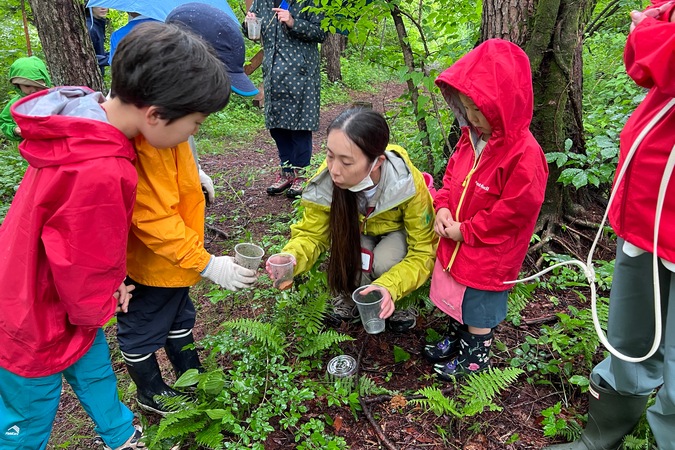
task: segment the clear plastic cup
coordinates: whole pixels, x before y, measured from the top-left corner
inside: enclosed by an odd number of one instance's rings
[[[248,35],[249,39],[254,40],[259,40],[261,31],[261,23],[259,18],[251,18],[247,17],[246,19]]]
[[[278,253],[269,257],[267,261],[273,282],[273,286],[278,289],[283,290],[289,289],[293,283],[294,261],[293,255],[286,253]]]
[[[377,334],[385,330],[385,320],[379,317],[383,297],[379,289],[376,289],[364,295],[360,292],[373,285],[366,285],[360,287],[353,292],[352,297],[357,306],[365,331],[370,334]]]
[[[235,262],[239,265],[256,272],[264,255],[264,251],[260,246],[250,243],[240,243],[235,246]]]

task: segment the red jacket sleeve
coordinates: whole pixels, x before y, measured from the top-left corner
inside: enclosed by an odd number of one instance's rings
[[[675,72],[675,23],[667,22],[675,9],[674,3],[660,18],[646,18],[629,34],[624,53],[624,60],[627,72],[638,85],[647,88],[658,87],[663,93],[675,97],[675,80],[672,76]]]
[[[64,169],[57,175],[55,187],[59,189],[60,204],[54,208],[55,212],[46,222],[41,235],[48,263],[53,275],[54,283],[69,320],[73,325],[96,328],[105,324],[115,313],[117,302],[112,296],[126,276],[126,245],[135,195],[136,181],[136,172],[130,161],[119,158],[101,158],[100,160],[88,161],[75,168]]]

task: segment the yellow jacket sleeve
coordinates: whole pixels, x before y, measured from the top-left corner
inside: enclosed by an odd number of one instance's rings
[[[131,278],[138,282],[152,286],[176,287],[193,285],[201,279],[200,273],[208,263],[210,255],[204,247],[204,211],[205,203],[194,158],[187,142],[170,149],[155,149],[142,137],[135,140],[138,156],[136,165],[139,177],[137,197],[132,220],[132,227],[128,250],[128,271]]]

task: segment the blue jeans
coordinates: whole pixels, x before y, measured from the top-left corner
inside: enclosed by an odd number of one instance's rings
[[[62,387],[62,375],[66,379],[78,397],[82,405],[95,424],[95,430],[109,447],[115,448],[121,446],[135,431],[132,423],[133,414],[119,399],[117,389],[117,381],[111,365],[109,350],[103,331],[99,330],[91,349],[75,363],[63,371],[46,377],[28,378],[16,375],[0,367],[0,450],[42,450],[46,448],[59,404]]]

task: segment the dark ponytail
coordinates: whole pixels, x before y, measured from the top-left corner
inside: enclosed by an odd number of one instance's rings
[[[341,189],[334,185],[329,221],[330,245],[330,258],[328,262],[328,281],[331,292],[335,295],[350,295],[359,285],[361,273],[361,260],[360,229],[358,205],[358,200],[360,193],[355,193],[345,189]],[[377,158],[383,154],[389,142],[389,126],[382,115],[369,109],[353,108],[343,112],[330,124],[327,130],[327,135],[334,130],[341,130],[355,144],[361,149],[371,164]]]

